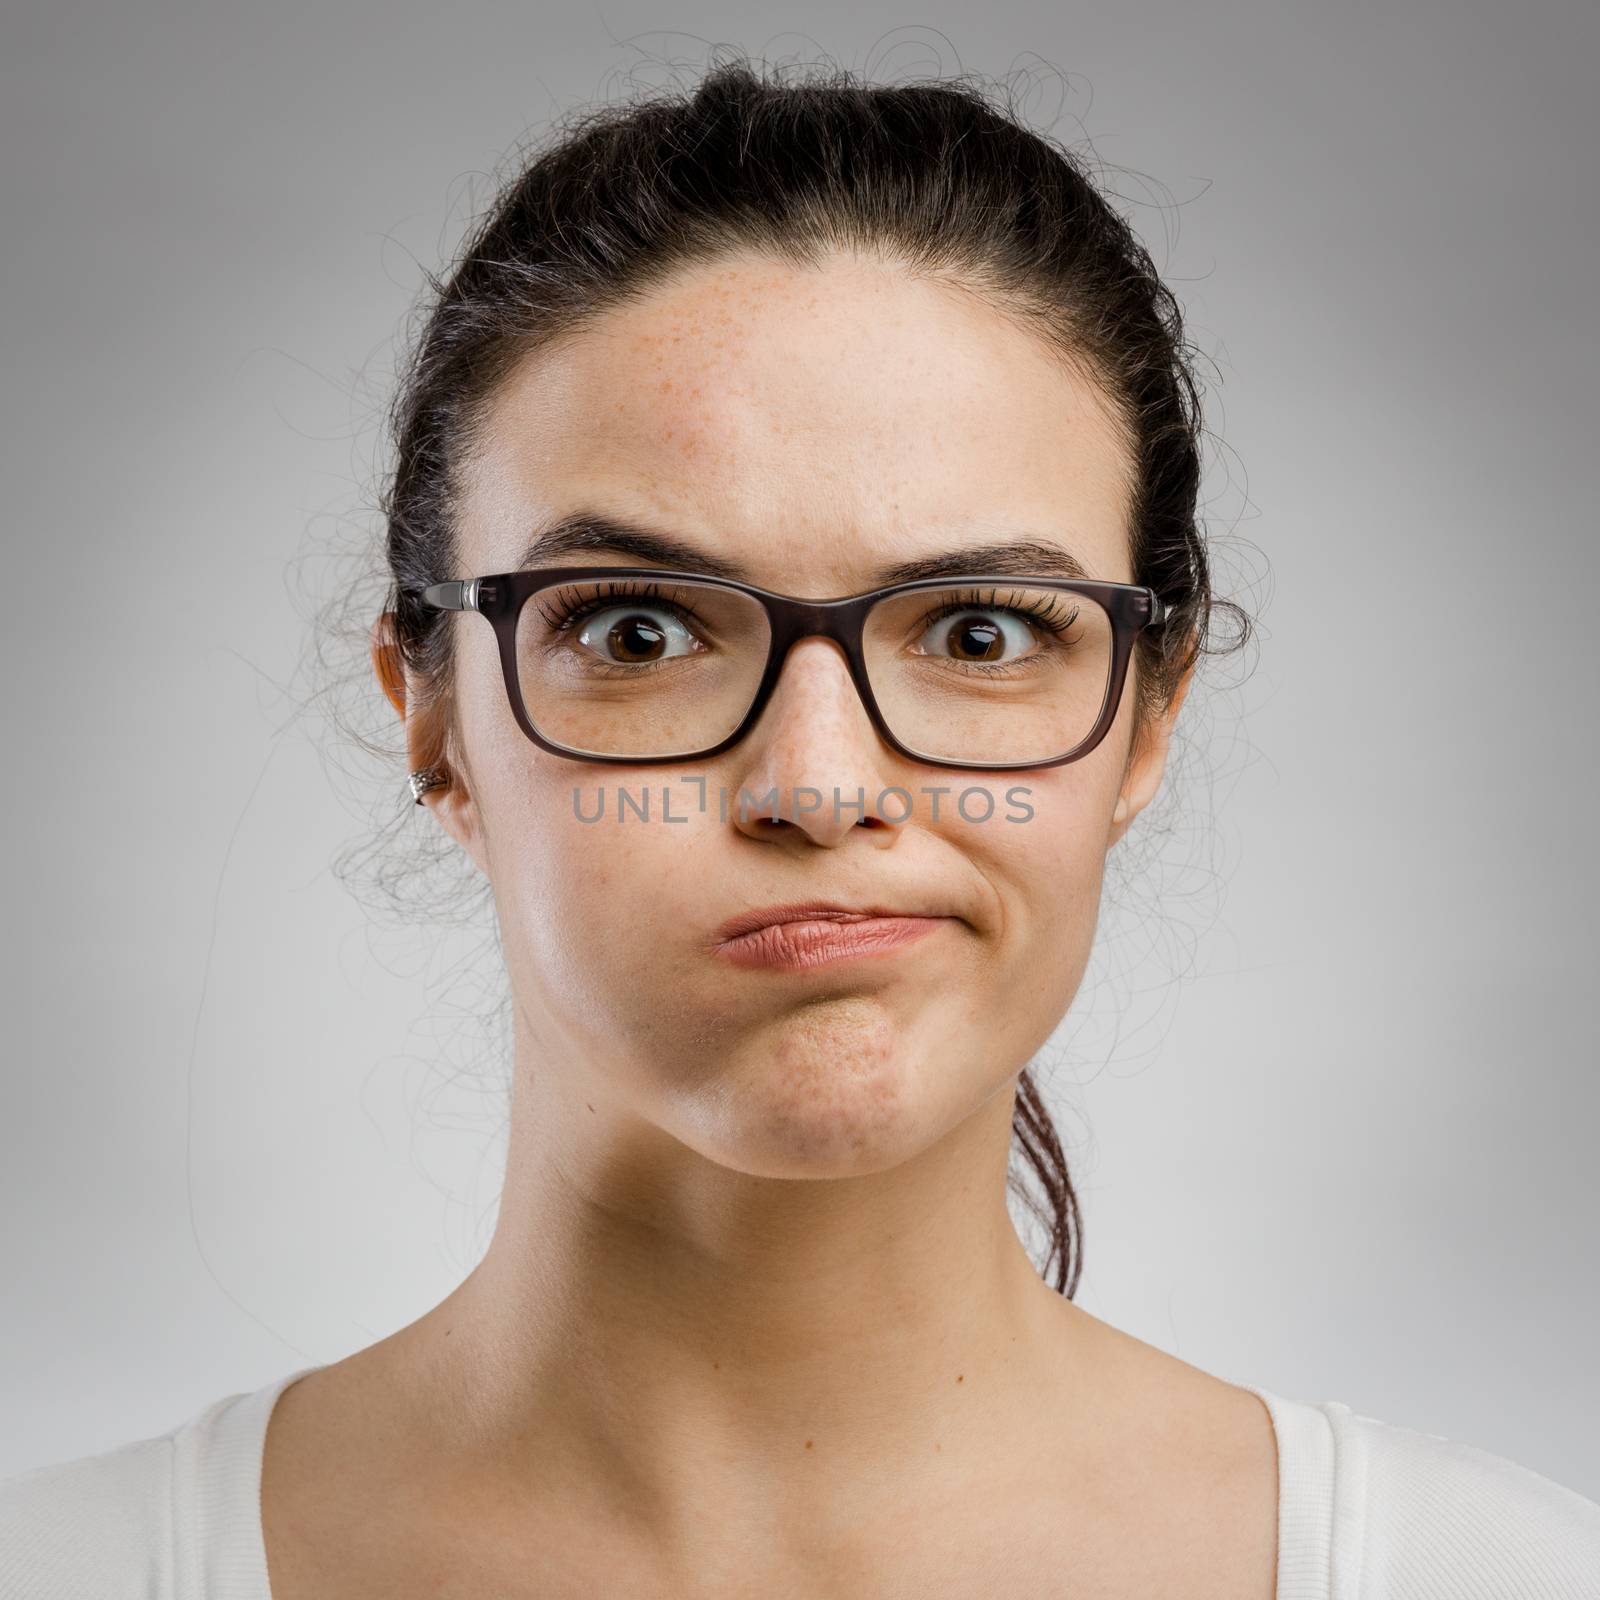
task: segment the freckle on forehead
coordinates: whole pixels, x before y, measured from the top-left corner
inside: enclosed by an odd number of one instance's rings
[[[968,301],[949,302],[896,279],[854,274],[839,281],[757,265],[711,270],[664,287],[659,297],[632,302],[597,324],[598,339],[548,363],[527,386],[527,427],[508,432],[507,448],[531,498],[541,477],[567,469],[625,487],[646,479],[652,496],[677,500],[686,523],[767,525],[782,516],[797,526],[836,528],[840,560],[849,557],[848,528],[908,516],[913,526],[928,506],[946,507],[974,484],[1003,483],[1012,500],[1069,500],[1082,521],[1100,495],[1102,447],[1092,429],[1067,429],[1069,449],[1039,452],[1027,448],[1039,433],[1032,420],[1050,409],[1084,410],[1081,393],[1063,394],[1056,370],[1035,374],[1042,361],[1010,332],[971,316]],[[930,408],[926,400],[947,382],[958,405]],[[1028,464],[1034,454],[1055,464],[1031,487]],[[1016,404],[1007,386],[1017,374]]]

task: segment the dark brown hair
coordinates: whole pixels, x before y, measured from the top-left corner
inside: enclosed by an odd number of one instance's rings
[[[530,352],[574,331],[671,273],[739,251],[762,252],[798,266],[819,265],[831,251],[869,251],[977,295],[1030,330],[1100,386],[1123,430],[1130,475],[1132,581],[1152,587],[1175,615],[1166,628],[1142,635],[1134,665],[1135,731],[1168,706],[1185,672],[1208,647],[1213,611],[1227,606],[1249,633],[1249,618],[1231,601],[1215,601],[1196,513],[1201,470],[1199,394],[1179,308],[1142,244],[1071,151],[1025,126],[970,76],[877,86],[836,67],[783,75],[741,58],[718,62],[690,88],[572,114],[502,188],[465,241],[447,278],[432,276],[425,320],[404,365],[388,418],[396,456],[382,493],[392,642],[412,683],[409,707],[446,772],[460,758],[452,719],[451,618],[414,600],[424,585],[462,576],[455,538],[462,469],[497,387]],[[1050,1237],[1043,1275],[1070,1299],[1082,1270],[1081,1214],[1057,1132],[1029,1070],[1020,1076],[1013,1132],[1049,1204],[1046,1213],[1013,1175],[1013,1185]]]

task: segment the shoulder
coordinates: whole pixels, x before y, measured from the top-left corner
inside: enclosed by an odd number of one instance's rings
[[[144,1600],[173,1593],[172,1495],[174,1444],[171,1434],[131,1442],[106,1452],[34,1468],[0,1480],[0,1600],[75,1600],[92,1595],[98,1600]]]
[[[165,1433],[129,1442],[107,1451],[41,1467],[0,1479],[0,1600],[230,1600],[270,1600],[260,1512],[261,1469],[266,1428],[281,1390],[316,1368],[304,1367],[276,1377],[255,1390],[226,1394]]]
[[[1326,1406],[1340,1457],[1346,1505],[1335,1509],[1347,1532],[1359,1527],[1359,1598],[1399,1595],[1474,1600],[1499,1600],[1512,1595],[1537,1595],[1542,1600],[1596,1600],[1600,1595],[1600,1504],[1527,1467],[1470,1444],[1357,1413],[1339,1403]]]

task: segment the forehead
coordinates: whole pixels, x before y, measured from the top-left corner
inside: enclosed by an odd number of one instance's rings
[[[580,506],[667,528],[740,562],[765,586],[799,594],[845,593],[865,571],[957,544],[1026,536],[1063,545],[1095,576],[1127,581],[1131,464],[1121,432],[1097,386],[1069,367],[1040,339],[970,292],[913,278],[899,265],[843,255],[814,270],[742,255],[685,271],[523,360],[492,400],[479,451],[463,472],[462,559],[474,573],[512,566],[531,533]]]

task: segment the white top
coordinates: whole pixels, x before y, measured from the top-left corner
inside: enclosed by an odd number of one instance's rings
[[[1301,1402],[1246,1385],[1270,1410],[1279,1450],[1279,1600],[1600,1600],[1600,1505],[1524,1467],[1472,1446],[1361,1415],[1338,1401]],[[253,1391],[224,1397],[166,1434],[0,1480],[0,1600],[271,1600],[260,1517],[260,1474],[267,1423],[279,1392],[314,1367],[305,1367]]]

